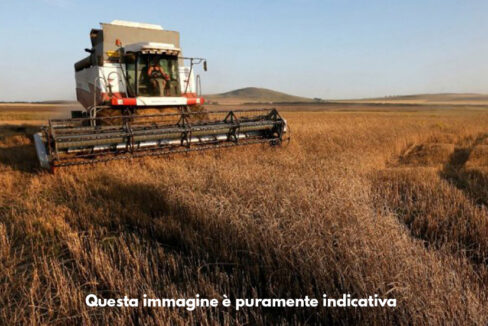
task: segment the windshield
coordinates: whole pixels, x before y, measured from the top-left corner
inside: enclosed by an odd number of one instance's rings
[[[129,89],[137,96],[153,96],[157,97],[164,96],[181,96],[178,68],[178,57],[172,56],[153,54],[138,54],[136,60],[132,61],[130,60],[126,61],[127,67],[127,73],[129,81]]]

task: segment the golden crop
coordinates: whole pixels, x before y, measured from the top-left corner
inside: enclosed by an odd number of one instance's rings
[[[63,169],[54,174],[38,171],[33,147],[29,135],[38,128],[0,125],[0,324],[159,324],[279,324],[322,323],[486,324],[488,320],[488,276],[486,264],[488,253],[488,158],[488,111],[474,110],[354,112],[284,112],[293,132],[291,144],[281,148],[261,146]],[[237,312],[230,308],[197,309],[191,312],[182,309],[144,308],[90,308],[85,305],[85,296],[91,292],[104,297],[139,297],[145,294],[154,297],[188,297],[197,294],[209,298],[282,298],[340,296],[345,292],[357,297],[372,295],[397,299],[397,308],[354,309],[350,308],[243,308]]]

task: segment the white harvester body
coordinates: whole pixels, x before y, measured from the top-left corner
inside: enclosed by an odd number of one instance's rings
[[[220,111],[206,111],[202,106],[205,100],[200,96],[201,90],[199,76],[195,77],[195,65],[202,63],[205,71],[207,67],[206,60],[202,58],[186,58],[182,54],[178,32],[165,30],[158,25],[117,21],[107,24],[101,24],[102,29],[91,29],[90,36],[92,47],[86,50],[90,55],[75,64],[76,93],[78,101],[84,106],[86,112],[72,112],[72,119],[54,119],[40,132],[33,136],[41,168],[51,168],[146,156],[157,156],[169,154],[262,143],[280,145],[287,130],[286,122],[275,109]]]
[[[114,21],[109,24],[102,24],[102,30],[92,30],[92,49],[87,50],[92,54],[75,65],[76,92],[78,100],[86,109],[90,110],[97,106],[106,105],[119,106],[123,105],[148,106],[182,106],[203,104],[204,99],[198,96],[201,90],[197,89],[193,66],[185,66],[179,46],[179,33],[171,31],[165,31],[161,26],[149,24]],[[142,81],[144,70],[153,58],[158,59],[174,72],[167,71],[168,75],[177,82],[177,90],[169,94],[146,94],[141,89],[141,85],[135,84]],[[136,36],[146,40],[125,44],[124,37],[132,41]],[[151,41],[151,38],[170,41],[175,43],[159,42]],[[114,44],[107,43],[106,38],[115,40]],[[131,56],[135,62],[131,62],[126,58]],[[144,68],[137,67],[137,63]],[[134,85],[128,85],[131,81]]]

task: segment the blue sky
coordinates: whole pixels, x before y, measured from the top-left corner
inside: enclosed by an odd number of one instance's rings
[[[117,19],[160,24],[166,29],[180,31],[183,51],[186,56],[202,56],[208,59],[209,71],[202,74],[203,89],[205,93],[221,92],[248,86],[264,87],[304,96],[327,98],[351,98],[433,92],[488,92],[488,1],[456,0],[302,0],[234,1],[230,0],[200,1],[186,0],[170,1],[32,0],[2,0],[0,7],[0,100],[28,100],[75,99],[73,63],[85,56],[84,48],[90,46],[88,32],[100,22],[108,22]]]

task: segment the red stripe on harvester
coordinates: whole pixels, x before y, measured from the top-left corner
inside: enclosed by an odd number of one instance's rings
[[[200,97],[198,98],[187,98],[187,105],[193,105],[200,104],[204,104],[204,98]]]
[[[111,103],[112,101],[112,105],[116,106],[119,105],[130,106],[128,105],[133,106],[137,105],[137,101],[136,98],[120,98],[120,99],[113,97]]]

